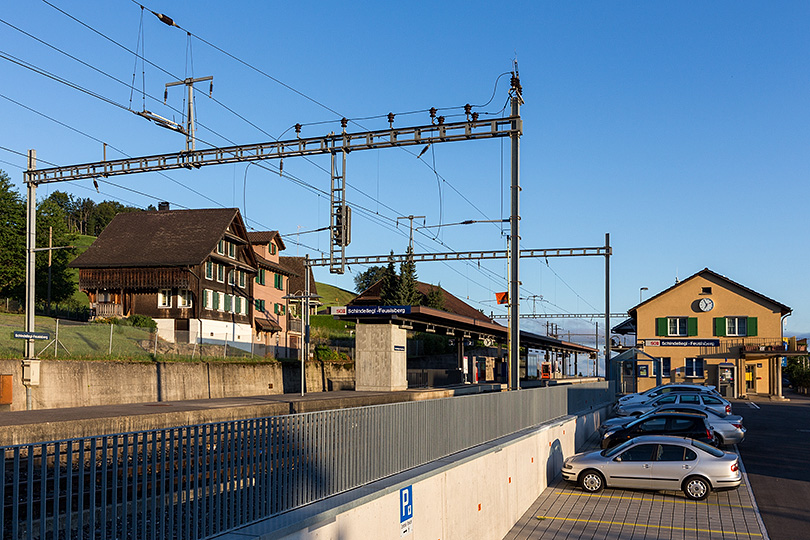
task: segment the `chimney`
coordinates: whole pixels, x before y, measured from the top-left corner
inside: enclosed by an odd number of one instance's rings
[[[166,201],[159,202],[158,209],[160,211],[166,211],[170,210],[170,203]]]

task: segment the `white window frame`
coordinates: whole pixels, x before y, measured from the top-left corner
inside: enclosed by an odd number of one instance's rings
[[[688,334],[688,317],[667,317],[668,332],[668,336],[677,337],[686,337]],[[673,322],[675,326],[673,330],[673,328]]]
[[[226,242],[227,252],[229,258],[235,259],[236,257],[236,244],[231,242]]]
[[[726,336],[733,337],[743,337],[747,336],[747,317],[726,317]]]
[[[244,289],[246,286],[246,273],[243,271],[239,271],[239,287]]]
[[[215,279],[214,278],[214,263],[210,260],[206,262],[205,269],[205,275],[206,279],[211,280]]]
[[[225,303],[224,299],[225,295],[223,292],[215,292],[217,293],[219,302],[218,303],[218,311],[223,312],[225,311]]]
[[[158,308],[167,309],[172,307],[172,293],[171,289],[159,289],[157,302],[158,304]]]
[[[177,303],[178,308],[188,308],[192,307],[192,295],[190,290],[186,289],[182,289],[178,291],[177,299],[178,297]]]
[[[684,369],[684,373],[686,378],[705,378],[705,364],[704,359],[700,358],[685,358]],[[701,368],[701,375],[697,375],[695,369],[695,365],[700,362]]]
[[[224,240],[220,240],[217,245],[217,246],[216,250],[217,254],[224,255],[225,251],[225,242]]]
[[[236,278],[235,276],[236,270],[232,269],[228,270],[226,270],[227,274],[227,281],[228,285],[233,286],[234,286],[236,282]]]
[[[217,282],[224,283],[225,281],[225,269],[224,265],[218,264],[215,265],[216,269],[216,278]]]

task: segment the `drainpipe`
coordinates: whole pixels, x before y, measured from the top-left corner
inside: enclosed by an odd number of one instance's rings
[[[777,379],[777,396],[779,399],[783,399],[782,377],[782,373],[781,358],[777,362],[777,367],[776,371]],[[792,311],[781,317],[780,323],[780,340],[783,344],[784,334],[784,323],[785,319],[791,315]]]

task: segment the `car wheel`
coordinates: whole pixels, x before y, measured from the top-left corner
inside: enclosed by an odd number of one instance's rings
[[[711,486],[707,479],[697,476],[691,476],[684,481],[682,489],[687,498],[694,500],[702,500],[706,498],[711,491]]]
[[[605,483],[603,475],[599,472],[590,468],[582,473],[579,480],[580,486],[583,490],[589,493],[597,493],[603,489]]]
[[[717,446],[722,446],[726,443],[725,442],[720,434],[714,431],[714,435]]]

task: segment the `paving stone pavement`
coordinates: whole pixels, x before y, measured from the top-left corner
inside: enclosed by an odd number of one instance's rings
[[[648,491],[615,489],[607,488],[596,494],[585,493],[578,487],[565,481],[558,475],[553,484],[546,488],[503,540],[525,540],[532,539],[555,540],[650,540],[655,539],[678,540],[769,540],[763,527],[745,475],[742,484],[737,490],[714,492],[704,501],[690,501],[679,491]],[[598,448],[595,437],[582,451]]]

